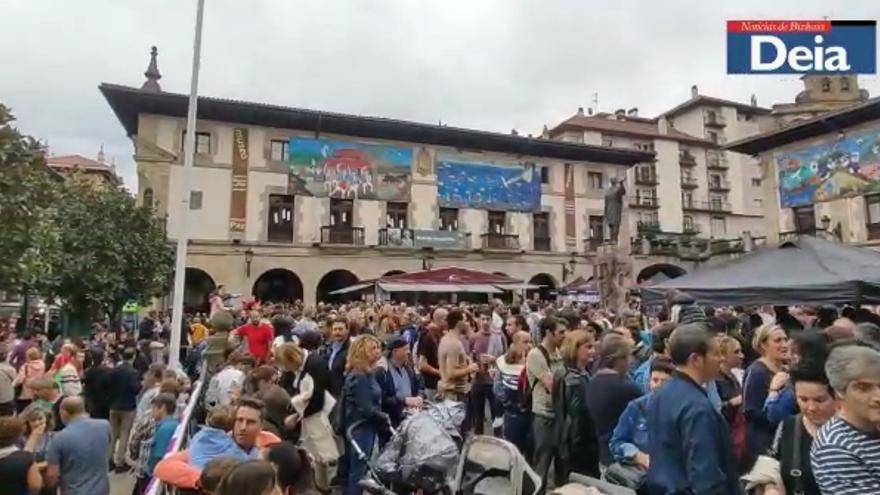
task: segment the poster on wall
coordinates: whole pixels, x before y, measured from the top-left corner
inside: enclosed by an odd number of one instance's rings
[[[413,149],[327,139],[291,138],[289,145],[289,194],[346,199],[371,199],[387,201],[408,201],[409,197]]]
[[[248,128],[234,128],[233,133],[233,141],[230,208],[229,231],[233,238],[239,238],[243,236],[246,228],[248,175],[248,161],[249,157],[248,142]]]
[[[541,192],[540,175],[533,164],[504,164],[464,161],[453,159],[439,159],[436,168],[439,204],[445,207],[516,211],[536,211],[540,209]]]
[[[873,192],[880,192],[880,128],[876,128],[848,133],[833,141],[812,145],[789,151],[774,153],[774,160],[777,165],[781,206],[788,208]]]

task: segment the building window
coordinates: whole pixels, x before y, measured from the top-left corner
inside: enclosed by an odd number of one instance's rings
[[[288,161],[289,157],[289,141],[283,140],[271,140],[271,160],[276,161]]]
[[[541,184],[549,184],[550,182],[550,170],[548,166],[541,166],[540,169],[540,174]]]
[[[274,195],[269,195],[268,226],[268,241],[273,242],[282,242],[291,243],[293,240],[293,221],[294,201],[295,197],[292,195]]]
[[[873,195],[865,196],[867,219],[867,224],[868,238],[872,240],[880,238],[880,195]]]
[[[551,240],[549,218],[549,213],[544,212],[533,214],[534,251],[551,251]]]
[[[761,198],[754,198],[753,201],[753,206],[756,208],[763,208],[763,199]]]
[[[719,136],[717,132],[711,131],[707,131],[706,134],[708,139],[712,142],[716,144],[720,143],[719,142]]]
[[[841,79],[841,90],[844,91],[849,91],[850,89],[850,82],[848,78],[845,77]]]
[[[751,181],[751,185],[754,187],[761,187],[762,183],[762,180],[759,178],[752,178]]]
[[[683,225],[684,229],[689,231],[694,229],[695,224],[694,217],[689,215],[684,215],[683,218]]]
[[[590,239],[600,240],[604,240],[605,237],[604,232],[604,220],[603,216],[599,215],[599,216],[590,215],[588,220],[589,228],[589,235]]]
[[[830,78],[826,77],[822,79],[821,84],[821,91],[824,92],[830,92],[831,88],[831,82]]]
[[[717,211],[724,210],[724,206],[725,200],[723,197],[717,196],[711,196],[709,200],[710,209]]]
[[[807,205],[809,206],[804,206],[793,208],[795,227],[796,232],[800,233],[811,234],[815,233],[816,229],[816,223],[814,205]]]
[[[590,189],[599,190],[603,189],[603,185],[604,179],[602,172],[588,172],[588,186]]]
[[[353,227],[353,200],[340,199],[336,198],[330,198],[330,227],[347,228]]]
[[[189,206],[189,210],[202,210],[202,205],[203,195],[202,191],[190,191]]]
[[[196,132],[195,146],[196,154],[203,154],[207,155],[211,153],[211,135],[207,132]],[[184,130],[182,134],[181,145],[181,150],[185,149],[186,137],[186,131]]]
[[[717,217],[713,216],[710,220],[710,226],[711,236],[714,237],[726,236],[727,232],[726,225],[726,219],[723,217]]]
[[[459,231],[459,210],[455,208],[447,208],[441,207],[439,211],[440,230],[445,231]]]
[[[504,234],[506,230],[506,212],[502,211],[488,211],[488,233],[493,234]]]
[[[720,188],[722,183],[722,179],[720,175],[716,174],[711,174],[709,177],[709,187],[714,188]]]
[[[403,229],[407,228],[408,210],[408,203],[392,202],[388,202],[386,210],[386,227]]]
[[[691,192],[689,191],[683,191],[682,194],[682,203],[683,207],[688,208],[693,206],[693,196]]]
[[[153,204],[154,197],[153,190],[150,188],[146,188],[143,193],[142,200],[142,204],[144,207],[151,208],[155,205]]]
[[[602,140],[602,146],[608,147],[612,147],[613,145],[613,140],[609,137],[603,137]]]

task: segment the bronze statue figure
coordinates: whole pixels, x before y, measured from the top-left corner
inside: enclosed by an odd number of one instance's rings
[[[618,238],[623,207],[623,198],[626,192],[623,182],[613,177],[610,180],[610,186],[606,192],[604,198],[604,221],[608,229],[610,242],[615,245],[618,243]]]

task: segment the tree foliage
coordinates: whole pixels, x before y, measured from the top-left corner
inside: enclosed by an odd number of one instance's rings
[[[38,141],[29,136],[23,135],[12,125],[14,118],[6,107],[0,103],[0,290],[16,294],[29,287],[35,287],[51,274],[51,267],[48,262],[58,245],[57,231],[53,228],[51,221],[56,203],[60,179],[49,170],[45,163],[44,150]]]

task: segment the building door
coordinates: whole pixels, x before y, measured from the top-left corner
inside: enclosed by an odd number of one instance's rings
[[[294,196],[290,195],[269,195],[268,227],[268,240],[271,242],[284,242],[289,243],[293,242],[293,224]]]
[[[794,213],[795,227],[796,232],[803,234],[808,234],[813,235],[816,231],[816,227],[815,210],[813,205],[810,205],[793,208]]]
[[[353,201],[343,199],[331,198],[330,203],[330,226],[339,229],[351,228],[353,224]]]

